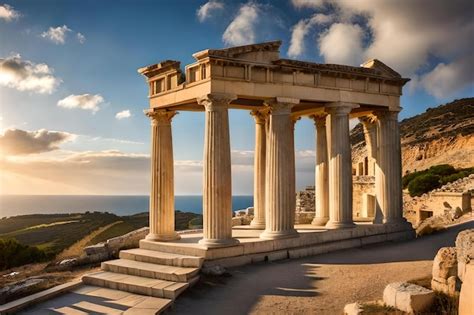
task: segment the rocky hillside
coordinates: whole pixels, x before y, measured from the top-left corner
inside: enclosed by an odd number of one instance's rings
[[[404,173],[408,171],[421,170],[428,168],[433,165],[450,164],[456,167],[474,167],[474,98],[465,98],[433,108],[429,108],[424,113],[405,119],[400,122],[402,149],[402,160]],[[353,162],[361,161],[366,155],[365,144],[362,125],[358,124],[351,132],[351,141],[353,149]]]

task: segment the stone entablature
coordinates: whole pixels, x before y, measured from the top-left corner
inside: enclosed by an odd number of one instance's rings
[[[398,99],[402,92],[402,87],[409,79],[403,78],[397,73],[376,59],[368,61],[359,67],[329,64],[320,64],[279,58],[280,41],[271,42],[217,50],[209,49],[193,54],[196,62],[185,66],[186,79],[183,83],[179,62],[170,60],[139,69],[139,72],[148,78],[150,89],[149,97],[152,107],[165,108],[178,105],[189,110],[202,110],[195,101],[197,95],[212,93],[229,93],[236,94],[238,98],[230,104],[230,108],[245,108],[262,106],[262,101],[255,98],[278,97],[284,92],[285,96],[301,99],[300,104],[292,109],[293,112],[316,112],[315,108],[320,107],[320,102],[334,102],[338,101],[358,103],[370,106],[384,106],[392,108],[398,107]],[[301,87],[292,94],[291,90],[285,91],[287,86]]]

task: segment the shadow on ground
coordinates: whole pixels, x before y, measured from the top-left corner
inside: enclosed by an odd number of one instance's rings
[[[222,278],[204,278],[194,287],[183,294],[175,303],[170,313],[175,314],[223,314],[227,315],[238,314],[248,314],[263,296],[316,297],[325,294],[318,289],[321,282],[327,279],[318,275],[318,268],[323,265],[335,268],[352,265],[364,265],[433,260],[439,248],[447,246],[454,246],[455,239],[459,231],[470,228],[474,228],[474,220],[450,228],[440,233],[423,237],[412,241],[387,243],[346,250],[294,260],[288,260],[250,265],[230,269],[232,277]]]

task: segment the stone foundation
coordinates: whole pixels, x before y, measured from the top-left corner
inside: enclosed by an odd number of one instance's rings
[[[299,233],[298,237],[274,240],[263,240],[258,237],[261,231],[252,229],[247,226],[234,227],[232,236],[239,240],[240,244],[231,247],[219,248],[205,248],[192,241],[200,239],[201,234],[195,233],[183,235],[181,241],[165,242],[153,242],[146,240],[139,241],[141,248],[171,253],[204,257],[206,266],[220,265],[226,267],[230,267],[265,261],[304,257],[350,248],[389,241],[398,241],[411,239],[415,237],[414,230],[406,225],[359,224],[354,229],[330,230],[318,229],[311,225],[299,225],[295,226]]]

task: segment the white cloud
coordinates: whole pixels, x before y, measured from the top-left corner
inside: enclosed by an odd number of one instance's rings
[[[325,62],[345,61],[354,65],[360,61],[358,57],[364,60],[376,58],[382,61],[404,76],[414,78],[409,87],[422,87],[435,96],[452,94],[459,86],[464,86],[471,79],[457,65],[462,63],[469,68],[474,68],[472,38],[474,38],[474,19],[472,19],[473,6],[471,0],[454,0],[449,3],[443,0],[430,0],[428,9],[424,0],[405,1],[401,6],[398,1],[377,1],[369,0],[347,1],[319,0],[292,0],[294,8],[309,8],[319,12],[329,8],[335,17],[332,25],[320,35],[328,45],[321,46],[319,53],[325,58]],[[299,45],[297,40],[305,37],[307,33],[301,34],[301,30],[295,36],[295,48],[290,52],[294,55],[304,50],[304,45]],[[441,87],[440,77],[449,78],[458,84],[445,84]],[[351,59],[347,54],[348,47],[355,47],[355,56]],[[336,24],[343,24],[349,32],[340,31],[344,27],[332,28]],[[431,63],[433,59],[443,60],[438,64]],[[329,39],[333,39],[334,45],[329,45]],[[358,27],[365,33],[361,37]],[[416,83],[419,76],[423,82]]]
[[[2,19],[8,22],[9,22],[20,17],[20,13],[17,11],[11,6],[7,4],[2,4],[4,5],[0,5],[0,19]]]
[[[363,60],[363,49],[362,44],[363,36],[363,32],[360,26],[351,24],[335,23],[325,32],[320,34],[319,41],[320,54],[322,55],[327,63],[332,63],[354,65],[359,65]]]
[[[115,118],[119,120],[120,120],[131,117],[131,113],[130,110],[125,110],[121,111],[117,113],[116,112]]]
[[[318,8],[323,5],[324,0],[291,0],[292,3],[294,7],[298,9],[305,8]]]
[[[99,105],[105,101],[102,96],[98,94],[94,95],[90,94],[84,94],[80,95],[70,95],[63,99],[57,102],[57,106],[71,109],[74,108],[79,108],[85,110],[90,110],[94,113],[100,109]]]
[[[203,22],[213,16],[212,15],[212,14],[219,10],[220,10],[224,9],[224,5],[221,1],[210,0],[199,8],[196,13],[197,17],[200,22]]]
[[[228,45],[242,45],[254,43],[256,39],[256,30],[255,28],[259,18],[261,11],[259,5],[255,3],[250,2],[240,7],[237,15],[234,19],[228,26],[225,31],[222,37],[223,41]]]
[[[78,40],[80,44],[84,44],[86,40],[86,37],[82,34],[79,32],[76,34],[77,40]]]
[[[43,94],[51,94],[61,82],[61,80],[52,75],[53,71],[48,65],[42,63],[36,64],[30,61],[22,59],[20,55],[15,55],[2,59],[0,57],[0,85],[6,86],[12,88],[22,91],[31,91]]]
[[[0,153],[6,155],[21,155],[45,152],[56,150],[58,149],[58,145],[65,142],[70,141],[75,139],[75,135],[66,132],[54,131],[50,131],[43,129],[35,131],[28,131],[17,129],[7,129],[0,136]]]
[[[327,15],[318,13],[314,15],[309,19],[303,19],[298,22],[292,29],[292,34],[290,44],[288,51],[288,56],[294,58],[299,56],[303,54],[305,49],[305,38],[310,30],[314,25],[330,23],[334,17],[331,15]]]
[[[70,29],[65,25],[62,26],[59,26],[55,28],[51,27],[46,31],[41,34],[41,37],[45,38],[51,41],[56,44],[64,44],[67,36],[67,33],[73,31]]]
[[[474,83],[474,53],[473,55],[460,59],[448,64],[440,63],[430,72],[425,75],[421,78],[421,84],[429,93],[440,99],[444,99],[452,96],[456,91]]]

